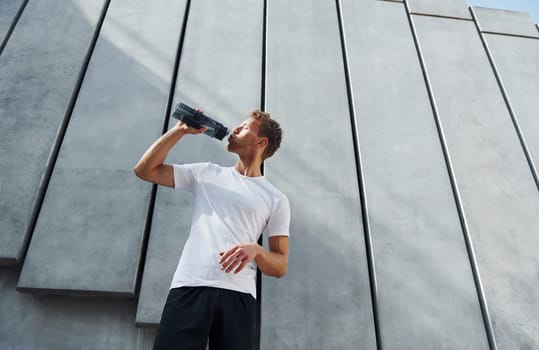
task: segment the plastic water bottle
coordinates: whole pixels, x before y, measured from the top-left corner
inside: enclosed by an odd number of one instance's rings
[[[205,127],[208,129],[203,133],[209,136],[222,140],[225,136],[229,134],[228,128],[206,115],[202,113],[197,111],[191,107],[183,103],[179,103],[176,107],[174,112],[172,116],[177,119],[182,121],[191,127],[198,129]]]

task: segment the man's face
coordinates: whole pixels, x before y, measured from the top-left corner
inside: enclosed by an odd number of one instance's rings
[[[227,150],[234,153],[243,154],[249,154],[255,151],[257,143],[259,140],[258,134],[259,130],[259,121],[251,117],[242,122],[238,127],[234,128],[230,135],[228,139],[229,142],[227,146]]]

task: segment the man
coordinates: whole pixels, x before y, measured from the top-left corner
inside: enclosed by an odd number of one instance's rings
[[[225,168],[211,163],[204,163],[177,165],[164,164],[165,158],[172,147],[185,135],[201,135],[206,129],[195,129],[180,121],[159,139],[147,150],[134,168],[136,175],[144,180],[170,187],[191,191],[194,195],[194,210],[189,237],[185,245],[171,284],[154,345],[154,350],[177,349],[205,349],[209,340],[209,349],[250,349],[253,343],[256,307],[256,265],[264,274],[280,278],[287,272],[290,211],[287,197],[267,181],[261,173],[262,162],[273,155],[280,145],[282,134],[280,126],[268,113],[253,111],[247,119],[234,129],[228,139],[227,150],[238,155],[238,159],[234,167]],[[268,236],[269,250],[257,244],[258,239],[263,232]]]

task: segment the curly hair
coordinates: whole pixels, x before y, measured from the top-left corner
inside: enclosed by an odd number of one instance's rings
[[[283,132],[278,122],[271,118],[270,114],[259,110],[255,110],[251,112],[251,117],[259,121],[259,129],[258,136],[268,138],[268,144],[262,156],[264,160],[272,156],[280,146]]]

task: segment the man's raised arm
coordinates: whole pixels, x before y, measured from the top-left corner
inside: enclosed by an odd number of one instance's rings
[[[170,187],[174,187],[174,177],[172,165],[163,164],[170,150],[184,135],[191,134],[196,135],[204,132],[207,128],[195,129],[182,122],[179,122],[164,134],[148,148],[136,165],[133,170],[138,177],[146,181]]]

